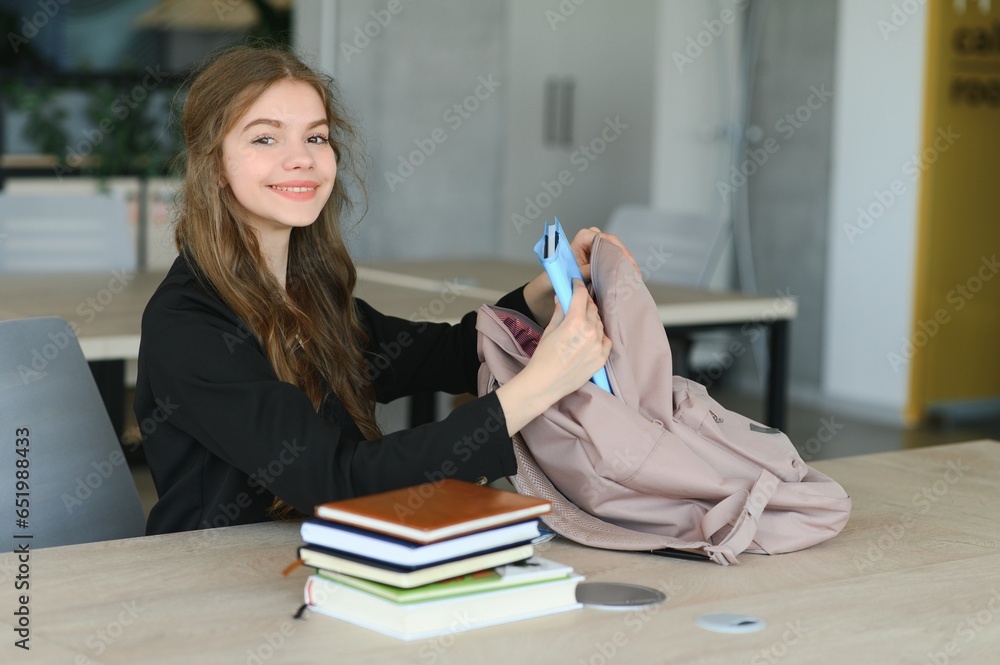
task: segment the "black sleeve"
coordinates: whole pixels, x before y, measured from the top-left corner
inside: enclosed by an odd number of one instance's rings
[[[467,313],[457,325],[439,323],[417,322],[382,314],[359,298],[357,305],[370,337],[366,360],[368,373],[372,377],[378,401],[386,403],[398,398],[421,392],[438,391],[454,394],[465,393],[476,394],[479,363],[477,348],[476,312]],[[532,316],[521,287],[498,300],[497,305]]]
[[[271,492],[307,515],[318,503],[412,485],[445,476],[474,481],[484,476],[488,481],[517,471],[502,409],[494,394],[463,404],[441,422],[391,434],[372,441],[362,441],[353,423],[330,422],[318,414],[305,394],[298,387],[278,380],[259,344],[229,309],[201,290],[178,285],[161,288],[148,305],[143,318],[142,340],[146,377],[154,395],[175,405],[168,421],[232,467],[247,475],[280,461],[280,473],[270,473],[262,484]]]

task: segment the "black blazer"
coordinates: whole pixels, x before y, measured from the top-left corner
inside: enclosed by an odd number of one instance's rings
[[[502,409],[494,393],[459,406],[442,421],[394,433],[367,442],[335,394],[328,396],[319,414],[301,389],[278,380],[261,346],[215,291],[200,284],[183,256],[178,258],[149,302],[143,316],[134,409],[143,435],[143,447],[159,498],[147,522],[147,534],[153,534],[267,521],[267,512],[275,496],[308,515],[318,503],[394,489],[446,477],[493,480],[517,471]],[[429,390],[475,393],[479,362],[476,349],[475,313],[467,314],[458,326],[413,322],[381,314],[362,300],[355,301],[370,337],[369,367],[379,403]],[[497,303],[530,315],[521,288]]]

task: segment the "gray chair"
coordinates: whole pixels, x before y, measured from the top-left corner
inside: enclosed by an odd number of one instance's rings
[[[3,551],[11,551],[26,543],[31,549],[137,536],[144,534],[144,514],[133,479],[76,336],[67,322],[56,316],[0,322],[0,513],[7,520],[3,533]]]
[[[723,220],[694,215],[674,213],[636,205],[625,205],[614,209],[605,230],[618,236],[630,250],[643,272],[645,281],[695,287],[707,287],[724,241],[726,226]],[[675,372],[683,376],[692,376],[691,359],[695,343],[712,342],[709,333],[678,334],[675,330],[670,337]]]

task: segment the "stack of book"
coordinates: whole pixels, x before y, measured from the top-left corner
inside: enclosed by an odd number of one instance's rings
[[[316,518],[303,522],[301,533],[306,545],[299,548],[300,560],[317,571],[305,583],[305,601],[311,609],[406,641],[580,608],[574,592],[581,578],[569,567],[533,555],[532,540],[539,536],[538,516],[552,509],[547,501],[449,479],[390,492],[324,504],[316,507]]]

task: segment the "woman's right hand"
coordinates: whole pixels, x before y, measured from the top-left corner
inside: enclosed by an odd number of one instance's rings
[[[580,388],[606,363],[611,349],[611,341],[605,334],[597,307],[581,281],[575,279],[571,306],[564,316],[559,305],[546,328],[532,357],[525,369],[496,391],[503,407],[509,433],[513,435],[558,400]]]

